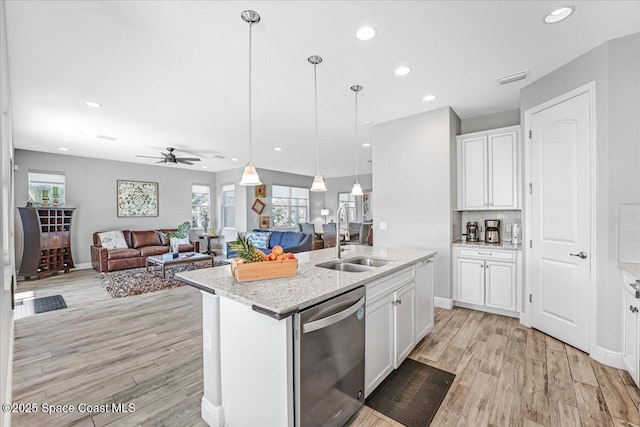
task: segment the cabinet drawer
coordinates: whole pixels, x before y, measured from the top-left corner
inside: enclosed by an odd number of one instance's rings
[[[458,256],[461,257],[470,258],[493,259],[505,261],[515,261],[516,257],[515,251],[502,251],[490,249],[478,249],[462,248],[458,248]]]
[[[415,270],[413,266],[391,274],[382,278],[366,284],[366,294],[367,304],[374,301],[377,298],[390,292],[391,292],[404,283],[414,278]]]

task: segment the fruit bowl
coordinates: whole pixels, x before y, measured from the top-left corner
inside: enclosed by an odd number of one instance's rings
[[[244,262],[239,262],[239,258],[231,258],[231,268],[232,276],[239,282],[251,281],[287,277],[292,277],[296,275],[298,263],[298,259],[285,259],[272,261],[254,262],[250,263]]]

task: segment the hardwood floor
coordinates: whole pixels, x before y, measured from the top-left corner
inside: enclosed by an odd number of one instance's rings
[[[200,417],[200,402],[203,391],[202,378],[201,295],[194,288],[184,287],[113,300],[102,288],[92,269],[35,281],[19,282],[18,292],[33,291],[37,297],[62,294],[69,308],[15,320],[13,402],[34,402],[58,405],[135,403],[135,413],[107,413],[13,414],[13,426],[205,426]],[[435,327],[409,357],[456,374],[456,378],[431,426],[640,426],[640,391],[625,372],[598,364],[585,354],[538,331],[524,327],[515,319],[459,308],[451,310],[436,309]],[[364,406],[350,422],[350,426],[402,426],[393,420]]]

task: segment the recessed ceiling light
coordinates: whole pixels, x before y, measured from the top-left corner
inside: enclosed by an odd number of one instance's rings
[[[404,76],[409,74],[412,70],[410,67],[405,66],[401,66],[397,68],[396,68],[394,72],[396,76]]]
[[[371,27],[362,27],[356,31],[356,37],[360,40],[365,41],[370,40],[375,37],[376,33],[375,29]]]
[[[435,100],[437,97],[434,95],[430,94],[423,97],[423,101],[428,102]]]
[[[368,125],[373,124],[373,122],[374,121],[369,120],[364,123]]]
[[[281,147],[275,147],[274,150],[279,152],[283,150],[282,149]]]
[[[574,12],[575,8],[574,6],[566,6],[557,9],[551,12],[544,18],[544,22],[550,24],[560,22],[568,17]]]
[[[65,147],[59,147],[58,149],[61,151],[69,151],[69,149]]]
[[[234,162],[236,162],[240,159],[236,158],[233,158],[231,160]]]
[[[207,166],[201,166],[202,169],[207,169]]]
[[[362,146],[365,147],[369,147],[372,145],[369,143],[363,143]]]
[[[101,108],[103,105],[97,102],[92,101],[88,101],[84,103],[86,105],[93,108]]]

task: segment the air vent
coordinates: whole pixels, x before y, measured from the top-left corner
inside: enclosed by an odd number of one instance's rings
[[[526,79],[528,74],[528,70],[524,71],[510,75],[502,77],[497,79],[497,81],[500,85],[504,85],[510,83],[521,80]]]
[[[97,139],[101,139],[110,141],[114,141],[118,138],[117,137],[106,135],[97,135]]]

